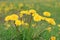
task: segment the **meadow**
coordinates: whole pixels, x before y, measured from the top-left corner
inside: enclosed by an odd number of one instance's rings
[[[0,0],[0,40],[60,40],[60,0]],[[48,14],[43,14],[46,13]]]

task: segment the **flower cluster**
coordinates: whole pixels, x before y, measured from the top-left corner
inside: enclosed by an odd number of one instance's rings
[[[56,25],[56,24],[53,18],[43,17],[46,16],[50,16],[52,15],[48,12],[44,12],[43,14],[44,16],[39,15],[36,11],[37,10],[30,9],[32,10],[28,10],[20,11],[19,16],[17,14],[13,14],[5,17],[5,21],[9,21],[10,20],[15,21],[16,26],[17,25],[20,25],[25,22],[18,19],[21,18],[23,18],[24,15],[31,15],[34,21],[37,22],[42,21],[46,21],[52,25]]]

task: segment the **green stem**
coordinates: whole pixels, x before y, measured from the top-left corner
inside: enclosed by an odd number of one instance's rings
[[[30,16],[30,22],[29,20],[30,27],[29,25],[28,33],[27,40],[31,40],[31,34],[32,36],[31,32],[31,28],[32,16]]]

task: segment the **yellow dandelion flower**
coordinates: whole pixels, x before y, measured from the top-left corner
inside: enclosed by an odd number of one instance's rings
[[[29,14],[37,13],[36,12],[36,10],[32,9],[30,11],[29,9]]]
[[[22,20],[16,20],[15,23],[16,26],[20,26],[22,24],[21,21]]]
[[[12,18],[10,16],[6,16],[5,19],[5,21],[8,21]]]
[[[51,16],[50,12],[44,12],[43,15],[49,17]]]
[[[9,15],[11,16],[11,20],[17,20],[18,19],[18,15],[14,14],[11,14],[13,15]]]
[[[30,15],[28,12],[28,10],[24,10],[26,11],[21,11],[20,14],[23,14]]]
[[[43,17],[42,15],[42,20],[45,20],[46,17]]]
[[[22,11],[19,13],[24,14],[26,13],[26,11]]]
[[[46,30],[48,30],[50,32],[51,31],[51,27],[47,27]]]
[[[38,13],[33,13],[32,16],[34,16],[38,15]]]
[[[34,21],[41,21],[42,19],[43,18],[39,15],[35,15],[33,18]]]
[[[56,40],[56,37],[55,36],[51,36],[51,40]]]
[[[45,22],[46,21],[52,25],[56,25],[56,24],[53,18],[45,18]]]
[[[36,16],[40,14],[37,13],[33,13],[35,14],[32,14],[32,16]],[[41,19],[44,20],[45,20],[46,17],[41,16]]]

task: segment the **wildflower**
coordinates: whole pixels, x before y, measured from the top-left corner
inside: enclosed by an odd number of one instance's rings
[[[42,15],[42,20],[45,20],[46,17],[43,17]]]
[[[24,10],[26,11],[21,11],[20,14],[23,14],[30,15],[28,12],[28,10]]]
[[[37,13],[36,12],[36,11],[32,9],[30,11],[29,9],[29,14]]]
[[[9,15],[11,16],[11,20],[17,20],[18,19],[18,15],[14,14],[11,14],[13,15]]]
[[[16,20],[15,22],[16,26],[20,26],[22,24],[21,21],[22,20]]]
[[[55,21],[53,20],[55,19],[49,18],[45,18],[45,22],[46,21],[51,24],[54,25],[56,25]]]
[[[51,27],[49,27],[45,29],[48,30],[50,32],[51,31]]]
[[[43,15],[49,17],[52,15],[48,12],[44,12]]]
[[[34,16],[32,17],[39,15],[38,13],[35,13],[31,15]],[[45,20],[46,17],[41,16],[41,19],[44,20]]]
[[[36,24],[32,24],[32,27],[36,27]]]
[[[21,11],[20,13],[20,17],[24,17],[22,16],[27,12],[25,11]]]
[[[38,15],[38,13],[33,13],[32,16],[34,16]]]
[[[34,21],[41,21],[42,17],[39,15],[35,15],[33,18]]]
[[[56,37],[55,36],[51,36],[51,40],[56,40]]]
[[[6,16],[5,19],[5,21],[8,21],[12,18],[10,16]]]
[[[58,27],[60,27],[60,24],[58,24]]]
[[[28,23],[24,23],[24,25],[29,26],[29,24]]]

